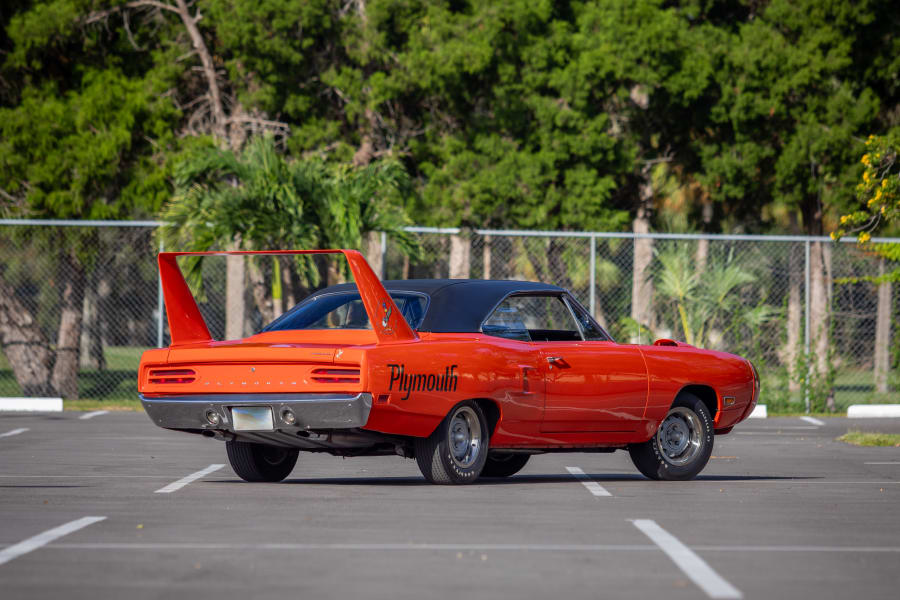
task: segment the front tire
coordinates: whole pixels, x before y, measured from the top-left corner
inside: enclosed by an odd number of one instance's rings
[[[455,406],[431,435],[426,438],[416,438],[414,443],[416,460],[424,478],[434,484],[466,484],[474,482],[481,473],[487,459],[489,440],[489,430],[483,412],[475,402],[465,401]]]
[[[480,475],[482,477],[502,478],[511,476],[518,472],[525,466],[531,455],[518,453],[505,453],[495,452],[489,454]]]
[[[709,411],[701,399],[689,393],[682,393],[675,401],[654,436],[646,442],[629,445],[629,453],[634,464],[643,475],[654,480],[689,480],[694,478],[706,465],[712,453],[714,434],[713,426]]]
[[[285,448],[274,446],[237,441],[226,441],[226,451],[232,468],[237,475],[248,482],[279,482],[286,478],[295,467],[299,453],[298,449]]]

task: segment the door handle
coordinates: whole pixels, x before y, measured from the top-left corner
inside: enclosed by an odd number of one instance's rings
[[[559,356],[548,356],[547,359],[548,363],[552,366],[555,363],[560,363],[564,362],[563,357]]]

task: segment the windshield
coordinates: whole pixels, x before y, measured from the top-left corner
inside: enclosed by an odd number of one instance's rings
[[[371,324],[358,292],[337,292],[323,294],[311,297],[299,304],[264,328],[262,332],[289,330],[325,329],[372,329]],[[412,329],[418,329],[424,316],[428,301],[425,295],[412,292],[388,292]]]

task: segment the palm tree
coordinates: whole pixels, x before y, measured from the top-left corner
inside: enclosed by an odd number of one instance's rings
[[[657,273],[657,292],[676,312],[686,343],[701,346],[713,341],[710,336],[711,331],[724,329],[727,323],[745,321],[752,323],[763,322],[773,317],[774,313],[770,309],[741,312],[739,292],[743,286],[756,281],[756,277],[735,261],[732,255],[709,264],[700,273],[694,263],[695,255],[686,245],[666,252],[659,252],[657,256],[660,267]]]
[[[409,222],[402,205],[415,192],[409,177],[400,162],[384,160],[359,168],[327,164],[317,160],[290,160],[278,151],[271,137],[256,137],[240,152],[209,147],[190,154],[175,167],[175,195],[162,211],[161,241],[166,248],[195,251],[234,249],[250,250],[359,247],[365,234],[371,231],[385,232],[406,255],[419,251],[415,241],[403,228]],[[264,321],[268,321],[281,314],[283,298],[293,305],[295,292],[318,286],[324,277],[334,281],[347,274],[332,266],[329,272],[321,271],[309,256],[251,259],[247,263],[255,303]],[[202,260],[186,260],[188,280],[202,297]],[[241,319],[230,331],[241,331],[243,314],[229,316],[229,320]],[[226,305],[241,304],[242,299],[226,301]],[[239,293],[242,286],[230,286]]]

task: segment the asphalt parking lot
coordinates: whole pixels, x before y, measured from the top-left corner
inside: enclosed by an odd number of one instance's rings
[[[626,454],[552,454],[533,457],[522,473],[507,480],[486,480],[470,486],[451,487],[426,485],[413,461],[395,457],[345,459],[303,453],[292,476],[281,484],[247,484],[232,474],[221,442],[158,429],[141,413],[0,414],[0,595],[4,598],[173,598],[177,597],[420,598],[897,598],[900,572],[900,448],[860,448],[833,441],[850,428],[900,432],[900,420],[876,422],[835,418],[812,422],[796,418],[752,420],[717,438],[712,460],[699,479],[689,482],[651,482],[638,475]]]

